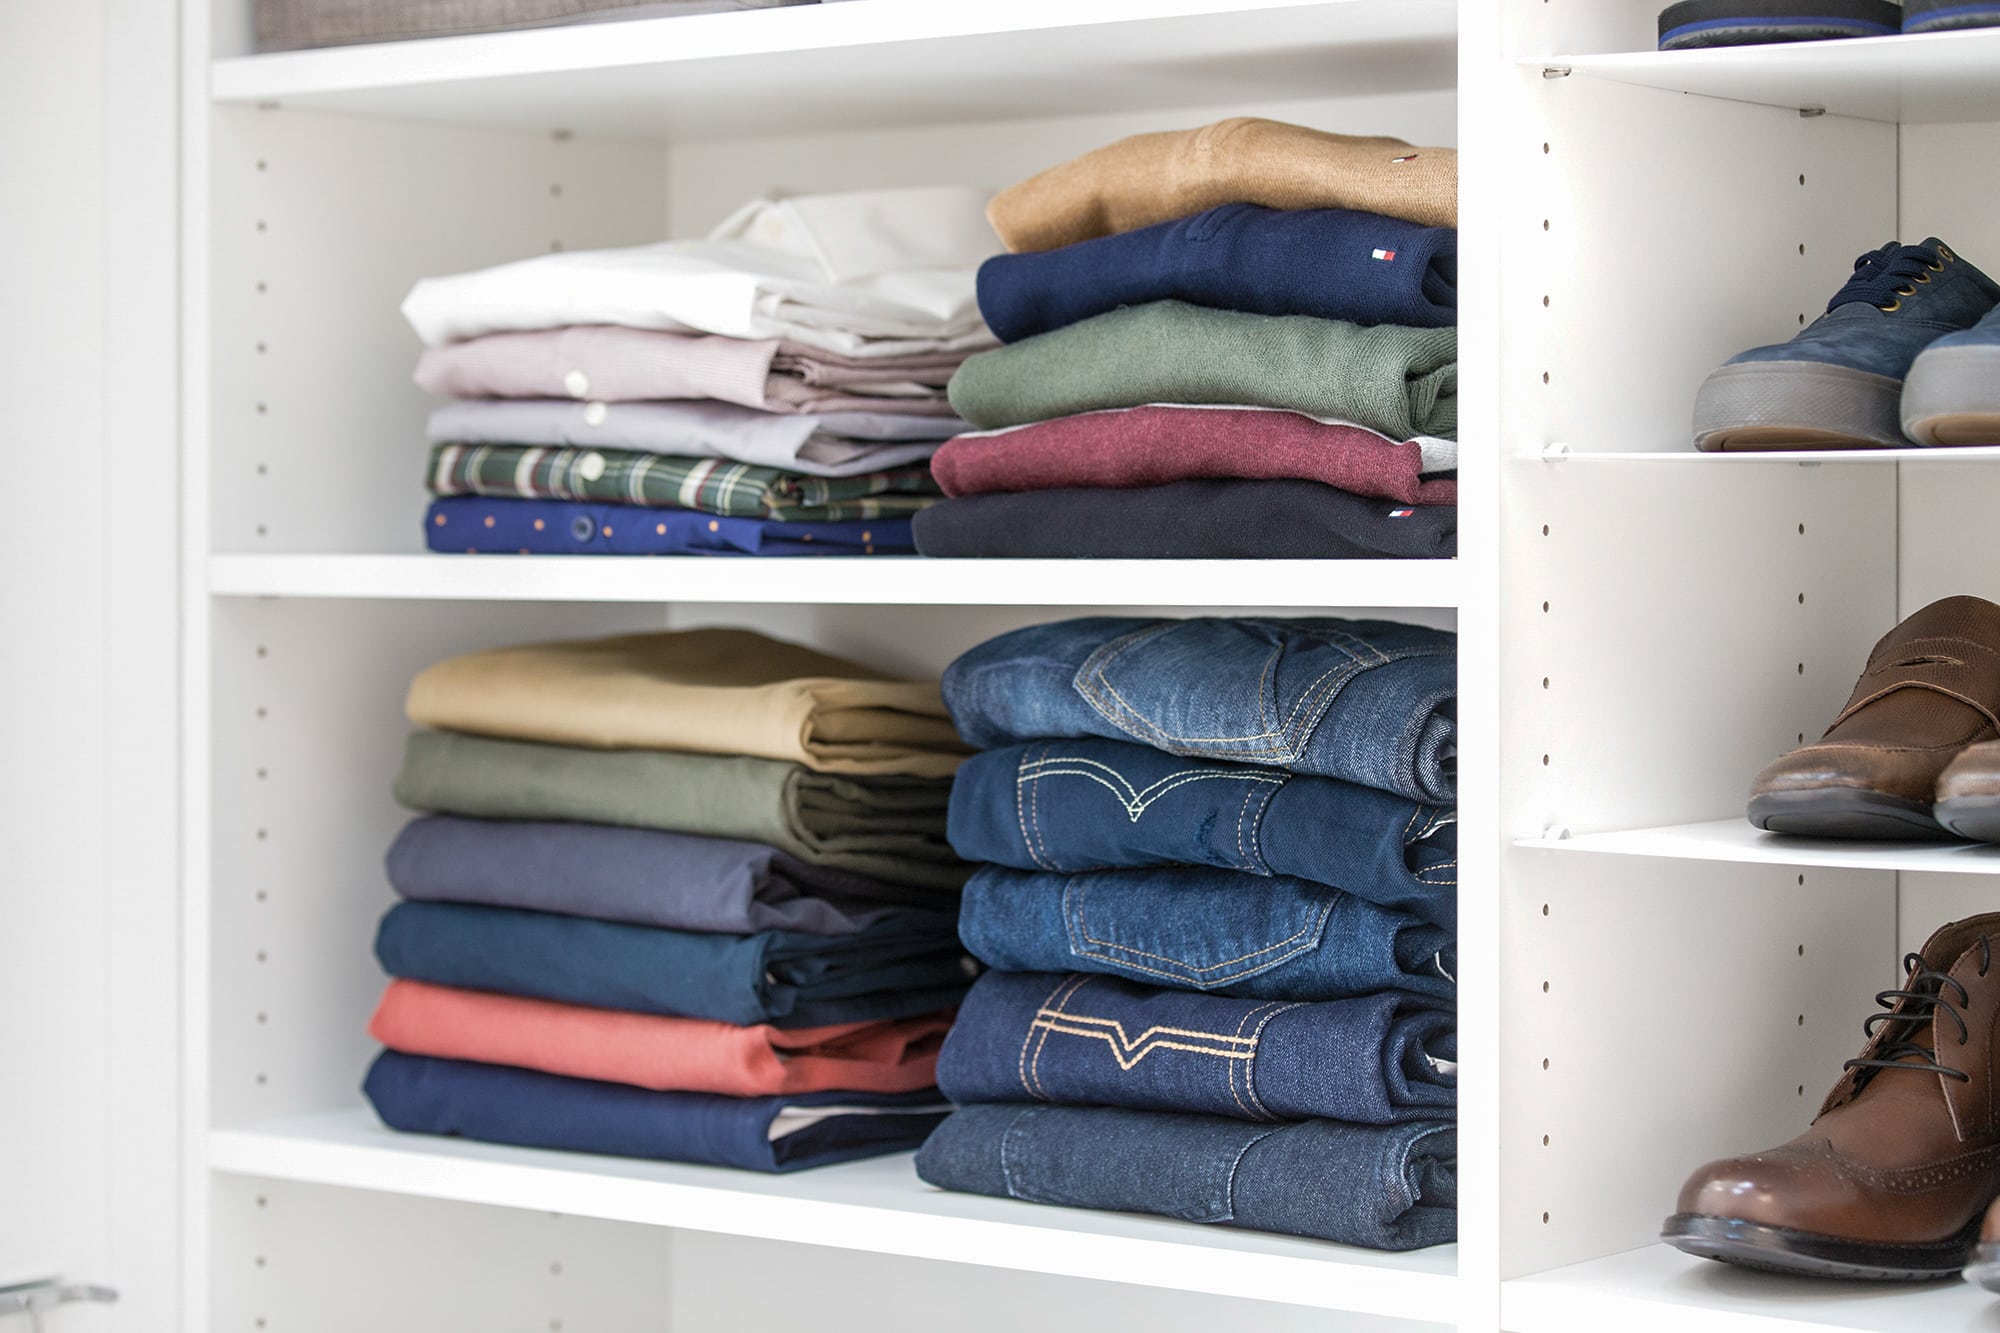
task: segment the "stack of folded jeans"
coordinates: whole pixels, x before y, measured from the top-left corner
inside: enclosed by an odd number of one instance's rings
[[[395,793],[421,814],[390,849],[388,875],[401,898],[379,927],[377,957],[392,978],[370,1029],[386,1047],[366,1079],[367,1096],[392,1128],[524,1145],[781,1171],[913,1148],[940,1119],[944,1104],[932,1085],[939,1041],[976,968],[955,939],[956,892],[966,873],[943,839],[949,775],[962,757],[934,684],[893,680],[852,663],[745,631],[701,630],[484,651],[433,665],[414,680],[406,709],[416,724]]]
[[[970,357],[950,382],[950,402],[976,429],[939,450],[932,468],[949,501],[926,509],[914,523],[919,550],[941,556],[1446,558],[1456,553],[1456,153],[1387,139],[1357,139],[1261,120],[1233,119],[1193,132],[1139,135],[1085,155],[999,193],[988,212],[1009,253],[989,259],[978,272],[978,306],[1004,347]]]
[[[994,245],[980,190],[940,187],[751,201],[703,239],[597,252],[561,253],[416,284],[402,309],[426,345],[415,374],[421,388],[454,400],[431,416],[426,540],[433,551],[564,554],[856,555],[913,551],[910,518],[940,494],[925,464],[940,442],[964,427],[944,395],[952,374],[971,352],[993,345],[975,307],[975,265]]]
[[[938,1081],[957,1108],[918,1154],[919,1175],[941,1187],[1052,1204],[1137,1211],[1395,1250],[1440,1243],[1455,1235],[1455,636],[1403,624],[1326,619],[1154,621],[1094,617],[1009,633],[962,656],[944,675],[945,698],[965,740],[986,748],[958,772],[949,833],[961,855],[984,862],[965,889],[960,932],[968,950],[992,968],[976,983],[943,1047]]]

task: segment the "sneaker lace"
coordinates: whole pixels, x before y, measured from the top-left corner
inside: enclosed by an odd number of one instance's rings
[[[1852,277],[1833,297],[1826,308],[1829,312],[1843,305],[1865,301],[1887,312],[1899,308],[1903,297],[1914,295],[1916,286],[1930,281],[1930,275],[1943,269],[1946,256],[1922,245],[1900,245],[1893,242],[1858,257]]]
[[[1905,989],[1886,990],[1875,995],[1876,1003],[1891,1011],[1868,1016],[1863,1028],[1872,1041],[1878,1027],[1888,1022],[1903,1025],[1895,1040],[1886,1044],[1874,1057],[1849,1059],[1842,1069],[1860,1070],[1855,1087],[1856,1092],[1881,1070],[1890,1069],[1938,1073],[1968,1083],[1970,1075],[1938,1064],[1935,1050],[1913,1039],[1927,1020],[1938,1014],[1950,1018],[1958,1033],[1958,1044],[1965,1045],[1970,1032],[1959,1007],[1969,1005],[1969,997],[1964,987],[1944,972],[1929,967],[1920,953],[1908,953],[1903,962],[1910,975]],[[1980,975],[1986,975],[1992,960],[1989,938],[1982,936],[1978,944],[1981,952]],[[1901,1013],[1892,1012],[1897,1001],[1908,1001],[1908,1007]],[[1956,1004],[1945,996],[1948,989],[1957,993]]]

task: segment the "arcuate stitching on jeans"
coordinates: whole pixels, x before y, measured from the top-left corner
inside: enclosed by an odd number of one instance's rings
[[[1039,1058],[1047,1036],[1046,1031],[1039,1031],[1039,1025],[1032,1021],[1023,1039],[1019,1073],[1024,1090],[1031,1096],[1043,1100],[1049,1100],[1041,1086],[1039,1071]],[[1045,999],[1041,1008],[1046,1011],[1053,1004],[1059,1013],[1061,1006],[1088,982],[1090,978],[1074,975],[1062,979],[1051,993]],[[1031,1041],[1035,1047],[1032,1058],[1027,1052]]]
[[[1032,785],[1045,778],[1071,776],[1094,782],[1112,792],[1130,821],[1136,824],[1149,808],[1163,796],[1181,786],[1204,780],[1236,780],[1282,786],[1284,778],[1229,770],[1207,769],[1183,769],[1159,779],[1142,789],[1135,788],[1115,767],[1082,757],[1064,756],[1049,758],[1022,765],[1017,777],[1017,784]],[[1073,767],[1057,767],[1053,765],[1077,765]]]

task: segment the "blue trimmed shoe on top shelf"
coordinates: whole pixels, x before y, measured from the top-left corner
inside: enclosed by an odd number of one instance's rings
[[[1916,245],[1889,244],[1861,256],[1849,281],[1834,295],[1823,315],[1787,342],[1741,352],[1708,376],[1697,397],[1693,427],[1697,448],[1707,451],[1909,447],[1903,428],[1904,379],[1921,352],[1945,336],[1971,330],[2000,304],[2000,286],[1935,237]]]
[[[1659,49],[1667,50],[1793,42],[1892,35],[1904,29],[1904,14],[1897,4],[1883,0],[1680,0],[1658,15]]]

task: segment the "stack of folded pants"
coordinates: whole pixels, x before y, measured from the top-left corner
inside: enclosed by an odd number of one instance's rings
[[[1015,631],[970,651],[945,672],[944,694],[963,737],[985,750],[961,767],[952,796],[949,836],[962,856],[985,862],[965,888],[960,935],[986,965],[945,1042],[938,1082],[957,1108],[918,1154],[918,1173],[940,1187],[1046,1203],[1144,1212],[1391,1250],[1441,1243],[1455,1236],[1455,636],[1411,625],[1326,619],[1158,621],[1094,617]]]
[[[894,680],[850,662],[742,630],[697,630],[483,651],[436,664],[415,677],[407,702],[413,733],[395,794],[418,812],[388,853],[389,878],[402,899],[381,921],[376,954],[392,979],[370,1028],[385,1047],[364,1085],[381,1118],[393,1128],[528,1146],[700,1162],[773,1172],[914,1148],[943,1114],[933,1075],[939,1042],[976,968],[955,939],[956,894],[966,872],[943,839],[949,775],[962,756],[933,683]]]
[[[950,382],[950,402],[977,430],[949,441],[933,460],[948,500],[917,517],[916,544],[928,556],[1002,556],[1414,558],[1455,555],[1456,442],[1456,152],[1387,138],[1360,139],[1241,117],[1193,131],[1135,136],[1051,169],[996,195],[988,213],[1010,253],[987,260],[977,275],[980,312],[1006,346],[969,358]]]
[[[994,246],[980,189],[933,187],[751,201],[702,239],[596,252],[559,253],[416,284],[402,310],[426,345],[414,377],[425,390],[454,400],[431,416],[426,541],[437,552],[556,554],[859,555],[912,552],[911,517],[940,495],[926,464],[940,442],[962,429],[944,389],[966,356],[993,343],[976,310],[975,266]]]

